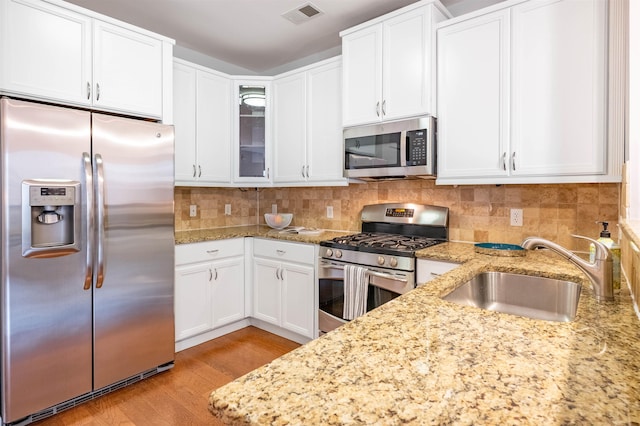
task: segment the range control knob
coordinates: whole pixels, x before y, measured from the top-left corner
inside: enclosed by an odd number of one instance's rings
[[[390,266],[392,267],[396,267],[398,265],[398,261],[397,258],[393,257],[390,260]]]
[[[325,254],[327,257],[331,257],[333,254],[333,250],[331,248],[327,248]]]
[[[378,265],[384,265],[385,261],[385,258],[383,256],[379,256],[377,260]]]
[[[336,258],[341,258],[342,256],[342,251],[340,250],[336,250],[335,255]]]

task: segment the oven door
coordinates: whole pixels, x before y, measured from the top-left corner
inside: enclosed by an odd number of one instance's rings
[[[321,259],[319,270],[319,302],[318,321],[320,334],[328,332],[348,322],[343,318],[344,296],[344,266],[348,263],[331,260]],[[369,281],[367,303],[367,312],[415,288],[415,276],[414,272],[398,271],[371,267],[367,267],[369,275]]]

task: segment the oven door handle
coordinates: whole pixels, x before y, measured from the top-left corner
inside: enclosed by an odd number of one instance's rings
[[[377,277],[389,279],[406,283],[408,282],[408,278],[399,277],[399,276],[387,273],[383,273],[375,271],[367,270],[367,273],[371,276],[375,276]],[[332,269],[343,270],[344,267],[331,264],[324,264],[321,266],[325,269]]]

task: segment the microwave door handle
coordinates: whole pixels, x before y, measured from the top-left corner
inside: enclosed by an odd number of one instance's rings
[[[402,130],[400,136],[400,166],[402,167],[406,167],[407,165],[407,153],[408,137],[407,132],[406,130]]]

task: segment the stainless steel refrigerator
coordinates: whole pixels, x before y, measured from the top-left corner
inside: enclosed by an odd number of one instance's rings
[[[0,99],[1,262],[1,406],[3,424],[21,421],[26,424],[171,367],[174,359],[173,282],[174,278],[173,127],[158,123],[6,98]]]

